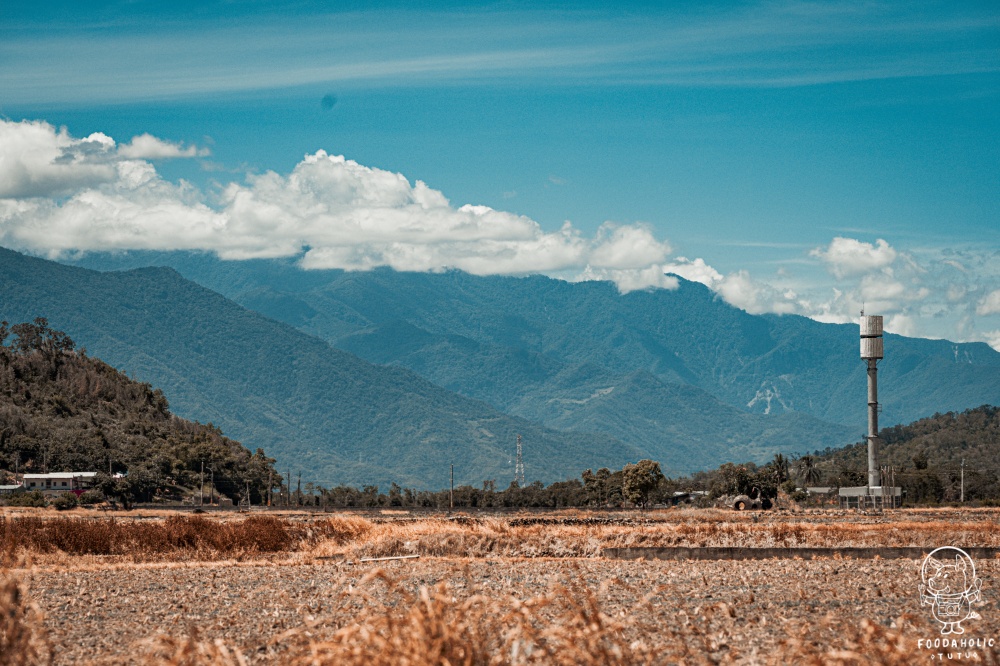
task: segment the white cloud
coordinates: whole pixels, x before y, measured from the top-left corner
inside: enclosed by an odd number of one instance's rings
[[[858,296],[869,312],[885,313],[896,311],[899,306],[899,301],[907,295],[907,288],[900,282],[888,276],[876,273],[864,276],[859,285]]]
[[[1000,329],[989,331],[983,334],[983,339],[994,349],[1000,352]]]
[[[596,268],[618,268],[639,269],[664,262],[673,250],[667,242],[657,240],[650,228],[639,225],[629,225],[621,226],[606,222],[598,231],[597,244],[590,256],[590,265]]]
[[[884,239],[878,239],[874,245],[849,238],[835,237],[826,249],[818,248],[811,251],[809,255],[821,259],[835,276],[839,278],[862,274],[881,268],[888,268],[895,260],[898,254]]]
[[[676,279],[664,276],[662,266],[672,250],[667,242],[657,239],[648,225],[604,224],[593,238],[585,238],[568,221],[561,229],[547,233],[532,219],[478,205],[453,206],[445,196],[419,180],[412,184],[401,174],[373,168],[321,151],[308,155],[287,175],[267,172],[227,186],[214,199],[183,181],[176,184],[163,180],[148,159],[198,156],[206,151],[174,144],[143,133],[121,147],[104,134],[77,140],[45,123],[0,123],[0,130],[12,139],[0,144],[0,175],[8,186],[0,201],[0,243],[56,256],[70,250],[149,249],[204,249],[228,259],[303,255],[302,267],[362,270],[382,266],[411,271],[433,271],[456,268],[475,274],[517,274],[557,272],[614,280],[623,291],[653,287],[676,287]],[[65,194],[61,201],[42,195]]]
[[[609,281],[615,283],[618,289],[622,293],[652,289],[665,289],[672,290],[678,288],[679,283],[676,277],[665,274],[663,266],[654,265],[643,268],[621,269],[596,268],[592,266],[588,266],[579,274],[570,278],[571,281]]]
[[[678,257],[663,267],[666,272],[675,274],[687,280],[700,283],[712,288],[723,279],[723,275],[711,266],[706,263],[702,258],[697,258],[693,260],[689,260],[685,257]]]
[[[114,148],[114,141],[102,134],[94,134],[82,140],[71,138],[65,129],[57,130],[47,123],[38,121],[9,122],[0,120],[0,198],[47,197],[112,181],[116,176],[115,168],[104,159]]]
[[[203,157],[210,155],[208,149],[200,149],[194,146],[184,147],[180,144],[164,141],[147,133],[132,138],[130,143],[122,145],[118,151],[118,155],[127,159],[162,159]]]
[[[978,302],[976,309],[976,313],[981,316],[1000,314],[1000,288],[989,293]]]
[[[0,199],[59,196],[114,182],[120,175],[119,165],[125,160],[143,158],[192,157],[208,153],[194,147],[184,148],[146,134],[134,138],[131,143],[119,147],[111,137],[99,132],[82,139],[76,139],[70,136],[65,128],[58,129],[43,121],[0,121]]]
[[[888,317],[885,324],[885,331],[891,333],[915,338],[918,334],[918,327],[914,318],[908,315],[902,314],[896,314]]]
[[[716,286],[716,290],[725,301],[752,314],[774,313],[779,314],[791,314],[797,312],[798,308],[797,304],[769,285],[754,280],[746,270],[740,270],[724,277]]]

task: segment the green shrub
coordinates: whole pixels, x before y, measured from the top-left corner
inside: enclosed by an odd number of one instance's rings
[[[42,507],[46,506],[46,501],[44,496],[40,491],[36,490],[25,493],[18,493],[11,496],[6,500],[7,506],[22,507]]]
[[[76,508],[78,504],[78,498],[73,492],[65,492],[51,501],[51,506],[61,511]]]
[[[80,506],[90,506],[101,503],[105,500],[103,493],[99,490],[95,489],[90,489],[81,494],[77,501]]]

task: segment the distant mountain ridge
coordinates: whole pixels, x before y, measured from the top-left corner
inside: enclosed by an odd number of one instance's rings
[[[392,481],[415,488],[439,488],[447,485],[449,465],[455,464],[457,482],[478,484],[488,478],[504,485],[513,475],[512,454],[517,433],[531,444],[525,459],[531,477],[550,482],[578,474],[580,465],[619,467],[640,457],[641,451],[605,435],[558,432],[500,412],[485,403],[453,394],[402,368],[375,366],[286,325],[244,308],[164,267],[103,273],[59,264],[0,249],[0,318],[21,322],[42,315],[92,353],[134,376],[162,388],[176,414],[204,422],[211,421],[251,448],[261,446],[294,472],[302,469],[306,479],[328,484],[387,484]]]
[[[721,301],[705,286],[681,280],[679,289],[620,294],[610,282],[570,283],[544,277],[478,277],[455,271],[439,274],[403,273],[382,269],[362,273],[300,270],[292,260],[221,261],[211,255],[186,253],[130,253],[126,255],[88,255],[78,262],[101,270],[143,265],[171,265],[187,277],[244,305],[376,363],[406,367],[438,385],[548,426],[605,432],[661,460],[666,470],[686,472],[744,458],[762,461],[777,451],[800,452],[857,441],[865,427],[865,371],[858,357],[858,326],[822,324],[799,316],[750,315]],[[908,422],[935,412],[1000,402],[1000,355],[983,343],[963,344],[886,335],[886,360],[879,366],[884,423]]]

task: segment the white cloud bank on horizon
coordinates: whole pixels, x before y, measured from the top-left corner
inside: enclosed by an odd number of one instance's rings
[[[368,167],[321,150],[304,157],[287,176],[271,172],[247,176],[243,183],[230,183],[216,193],[206,193],[184,181],[166,182],[148,160],[203,157],[207,149],[167,142],[145,133],[122,145],[100,132],[78,140],[42,121],[0,122],[0,244],[57,258],[65,252],[131,250],[205,250],[229,260],[299,256],[304,269],[367,270],[384,265],[402,271],[462,270],[476,275],[545,273],[573,280],[611,280],[623,292],[653,288],[677,288],[677,276],[706,285],[727,302],[750,313],[800,314],[828,324],[854,322],[861,307],[887,316],[887,330],[906,335],[926,335],[942,330],[929,324],[946,316],[954,320],[943,336],[964,341],[985,340],[1000,351],[1000,332],[977,328],[977,318],[991,330],[1000,325],[1000,283],[993,258],[953,252],[945,256],[918,259],[878,238],[874,244],[839,236],[806,257],[822,277],[821,265],[834,279],[815,281],[779,274],[762,281],[743,269],[724,275],[700,258],[672,257],[673,248],[647,225],[604,223],[590,239],[567,222],[558,231],[546,232],[531,218],[476,205],[453,206],[441,192],[394,172]]]
[[[365,270],[380,266],[409,271],[434,271],[455,268],[479,275],[558,272],[612,279],[624,290],[677,286],[660,268],[673,250],[644,224],[604,224],[593,238],[586,238],[567,221],[559,231],[547,232],[527,217],[476,205],[453,206],[444,195],[418,180],[412,185],[403,175],[371,167],[321,151],[308,155],[286,176],[270,171],[227,186],[212,197],[183,181],[176,184],[163,180],[148,159],[196,157],[208,154],[203,149],[185,147],[143,134],[122,145],[100,133],[78,140],[44,122],[0,122],[0,242],[56,257],[67,251],[150,250],[211,250],[224,259],[270,258],[302,255],[302,267]]]

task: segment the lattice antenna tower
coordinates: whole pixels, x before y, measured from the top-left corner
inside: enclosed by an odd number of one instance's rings
[[[523,487],[525,483],[524,469],[522,453],[522,438],[518,433],[516,443],[516,458],[514,480],[518,485],[519,487]]]

